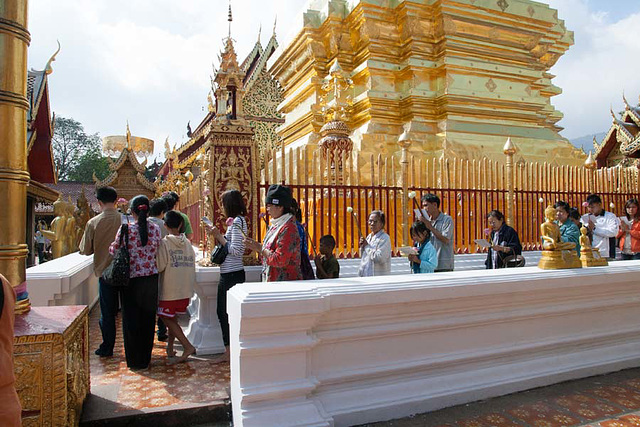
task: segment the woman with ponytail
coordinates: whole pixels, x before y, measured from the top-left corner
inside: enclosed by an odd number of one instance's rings
[[[148,220],[149,210],[149,199],[143,195],[139,195],[130,200],[130,209],[135,222],[128,225],[128,250],[130,258],[130,280],[128,285],[122,289],[122,317],[124,344],[127,364],[130,369],[146,369],[149,364],[153,347],[158,295],[158,272],[156,264],[156,255],[161,239],[159,226]],[[110,248],[110,252],[113,256],[119,248],[120,236],[120,230]]]

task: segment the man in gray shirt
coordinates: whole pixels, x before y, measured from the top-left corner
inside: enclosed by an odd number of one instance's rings
[[[433,194],[424,194],[421,199],[421,207],[427,212],[429,219],[421,215],[420,219],[427,227],[431,232],[430,242],[436,249],[438,260],[438,264],[434,272],[451,271],[454,269],[454,227],[452,219],[450,216],[440,211],[440,201],[439,197]]]

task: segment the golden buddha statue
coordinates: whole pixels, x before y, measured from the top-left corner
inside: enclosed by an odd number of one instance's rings
[[[552,206],[548,206],[545,210],[545,221],[541,226],[541,236],[543,240],[543,247],[542,256],[539,262],[538,267],[542,269],[554,269],[581,268],[582,265],[576,254],[576,248],[575,243],[569,242],[563,242],[559,226],[555,223],[556,213],[556,209]]]
[[[92,217],[92,211],[84,192],[84,187],[80,196],[77,201],[75,210],[74,211],[74,216],[76,220],[76,247],[78,247],[84,232],[87,223]]]
[[[583,225],[580,230],[581,231],[581,235],[579,239],[581,250],[580,260],[583,267],[605,266],[609,265],[607,259],[602,257],[601,256],[598,248],[592,248],[590,240],[587,234],[587,228]]]
[[[52,222],[49,230],[43,229],[42,232],[45,237],[51,241],[52,258],[58,258],[64,255],[65,241],[66,215],[66,204],[60,196],[53,204],[55,218]]]
[[[76,243],[77,232],[76,229],[76,219],[73,214],[74,212],[74,206],[70,198],[66,204],[66,216],[65,239],[65,250],[64,255],[72,253],[78,250],[78,247]]]

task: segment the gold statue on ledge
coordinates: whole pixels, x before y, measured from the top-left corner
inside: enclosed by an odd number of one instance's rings
[[[608,262],[606,258],[601,257],[599,249],[595,248],[592,248],[590,240],[587,234],[587,228],[583,225],[580,230],[581,232],[580,240],[579,240],[581,247],[581,253],[580,260],[583,267],[607,266]]]
[[[51,241],[52,255],[54,259],[65,255],[66,244],[65,231],[67,220],[66,214],[67,212],[66,204],[60,195],[57,201],[53,203],[54,213],[55,217],[50,226],[50,230],[41,230],[44,236]]]
[[[543,240],[543,247],[542,256],[539,262],[538,267],[542,269],[557,269],[582,268],[582,264],[576,254],[576,245],[571,242],[563,242],[559,226],[554,221],[556,217],[556,209],[552,206],[548,206],[545,210],[545,217],[546,221],[541,225],[541,236]]]

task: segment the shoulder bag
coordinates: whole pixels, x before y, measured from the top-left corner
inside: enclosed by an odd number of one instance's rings
[[[114,287],[124,287],[128,286],[130,277],[130,256],[128,250],[128,225],[124,223],[121,227],[120,234],[119,247],[111,262],[103,272],[102,277],[105,282]]]

